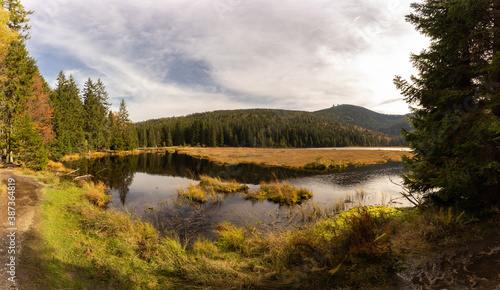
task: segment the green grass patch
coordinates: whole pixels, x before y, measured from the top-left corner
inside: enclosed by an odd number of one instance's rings
[[[244,194],[245,199],[254,200],[262,200],[266,199],[273,202],[283,204],[293,205],[299,203],[312,197],[314,193],[304,188],[297,188],[293,186],[286,182],[275,181],[270,183],[260,183],[260,190],[249,192]]]
[[[100,207],[88,199],[88,190],[100,186],[88,183],[77,185],[66,182],[47,183],[43,191],[44,197],[39,210],[40,221],[36,230],[31,230],[23,244],[23,258],[20,267],[28,272],[30,281],[26,281],[27,288],[40,289],[168,289],[191,288],[306,288],[317,289],[346,288],[350,289],[371,288],[388,288],[395,277],[395,273],[409,251],[420,253],[421,248],[415,249],[417,243],[428,245],[441,241],[438,246],[451,245],[463,240],[463,234],[478,234],[469,227],[477,221],[471,216],[454,209],[438,210],[402,210],[380,207],[354,209],[334,216],[324,216],[299,228],[270,232],[263,232],[253,226],[239,227],[224,222],[217,227],[219,238],[214,242],[199,238],[188,251],[174,233],[163,236],[150,224],[135,220],[129,215]],[[52,178],[44,173],[40,173],[35,177],[40,180]]]
[[[165,242],[151,225],[133,221],[129,215],[110,210],[103,210],[89,201],[87,190],[94,185],[81,188],[66,182],[60,184],[47,186],[44,190],[44,198],[41,208],[41,221],[37,232],[33,234],[32,240],[25,247],[31,263],[26,267],[32,267],[33,280],[37,289],[67,289],[102,288],[125,289],[159,289],[172,288],[179,279],[176,275],[159,275],[158,272],[164,270],[177,274],[179,267],[174,269],[169,265],[165,266],[165,262],[174,259],[180,253],[170,251],[162,246]],[[179,242],[168,240],[169,243],[178,243],[177,248],[182,248]]]
[[[195,242],[191,250],[187,251],[175,235],[161,236],[151,224],[135,221],[129,215],[111,210],[105,210],[89,200],[87,190],[93,187],[100,187],[89,183],[78,186],[72,183],[62,182],[44,187],[44,199],[40,208],[41,220],[38,231],[32,232],[25,245],[25,255],[29,257],[23,265],[30,273],[31,287],[40,289],[57,288],[71,289],[98,288],[127,289],[173,289],[181,287],[212,287],[247,288],[272,287],[276,288],[297,287],[327,287],[331,285],[345,286],[354,283],[354,276],[343,282],[345,275],[362,270],[367,264],[372,265],[369,259],[346,262],[345,257],[356,257],[368,254],[378,258],[377,263],[387,254],[385,249],[386,239],[382,237],[384,227],[372,221],[348,222],[349,214],[339,217],[343,222],[326,219],[305,229],[263,233],[253,227],[240,228],[225,222],[218,227],[219,239],[214,242],[201,239]],[[339,236],[347,227],[357,227],[365,232],[358,237],[352,238],[351,246],[347,246]],[[366,212],[376,220],[381,219],[371,210]],[[370,244],[364,251],[363,242]],[[357,246],[361,251],[349,251]],[[329,273],[337,267],[339,273]]]

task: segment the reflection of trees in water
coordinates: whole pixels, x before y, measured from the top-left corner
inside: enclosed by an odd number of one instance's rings
[[[102,158],[84,159],[73,162],[68,162],[66,165],[72,168],[79,168],[78,174],[90,174],[95,177],[93,181],[102,181],[112,190],[117,190],[119,194],[122,205],[126,203],[126,198],[129,192],[129,188],[133,181],[135,170],[137,166],[137,156],[132,155],[127,157],[113,156],[107,156]]]
[[[100,158],[84,159],[66,163],[66,166],[74,169],[79,168],[78,175],[90,174],[95,176],[94,181],[102,181],[106,183],[110,189],[118,191],[121,203],[124,205],[128,194],[130,185],[132,184],[135,172],[139,172],[154,175],[161,175],[179,177],[184,177],[195,179],[200,175],[209,175],[214,177],[218,176],[227,179],[234,179],[240,182],[257,184],[263,181],[269,181],[275,178],[289,178],[299,176],[310,175],[313,173],[301,172],[293,169],[264,167],[254,164],[242,164],[227,166],[219,165],[208,160],[204,159],[198,159],[184,154],[168,153],[144,153],[139,155],[117,156],[108,156]]]

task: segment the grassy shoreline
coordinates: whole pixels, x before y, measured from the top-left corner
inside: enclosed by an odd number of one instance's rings
[[[142,148],[126,151],[92,152],[84,154],[76,154],[64,156],[62,162],[77,160],[81,158],[98,158],[110,155],[115,156],[120,156],[147,153],[160,153],[167,152],[185,154],[195,158],[206,159],[221,165],[236,165],[242,163],[255,164],[268,167],[282,167],[296,169],[320,171],[329,170],[339,170],[354,166],[364,166],[378,164],[383,164],[389,161],[400,162],[402,156],[411,156],[412,153],[405,151],[383,150],[374,150],[350,149],[336,150],[307,148],[307,149],[298,148],[288,149],[273,148],[219,147],[183,147],[176,146],[172,147]]]
[[[23,268],[30,272],[30,281],[24,281],[31,289],[64,288],[159,289],[223,287],[244,288],[287,288],[291,287],[320,289],[334,287],[361,288],[394,287],[397,280],[395,273],[408,267],[406,257],[429,257],[444,248],[449,248],[479,238],[492,227],[498,229],[498,224],[478,223],[473,218],[454,209],[440,210],[393,209],[381,207],[355,209],[335,216],[319,216],[307,226],[278,232],[262,233],[255,227],[239,228],[225,222],[218,226],[218,239],[214,242],[200,239],[194,243],[192,249],[187,250],[174,233],[161,237],[151,224],[139,221],[128,215],[112,210],[106,210],[89,197],[105,198],[102,185],[79,184],[59,180],[52,172],[35,173],[24,169],[21,174],[30,175],[46,185],[42,192],[44,196],[39,208],[39,223],[23,244]]]
[[[362,166],[378,164],[382,164],[391,161],[400,162],[403,155],[407,156],[411,156],[411,152],[403,151],[379,150],[362,150],[358,149],[354,150],[340,150],[316,149],[312,148],[304,149],[251,148],[240,148],[220,147],[214,148],[180,147],[175,149],[177,153],[185,154],[197,158],[203,158],[219,164],[234,165],[242,163],[257,164],[263,166],[276,167],[283,167],[295,169],[316,170],[334,170],[341,169],[351,166]]]

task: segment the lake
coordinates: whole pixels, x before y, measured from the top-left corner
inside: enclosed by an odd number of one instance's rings
[[[141,219],[151,222],[162,232],[175,231],[183,240],[188,241],[199,236],[214,238],[217,225],[225,221],[240,226],[255,226],[262,230],[273,230],[298,224],[305,221],[311,212],[320,208],[324,211],[332,210],[340,204],[346,209],[359,205],[377,205],[410,206],[408,202],[401,197],[400,176],[404,169],[401,163],[396,162],[346,169],[341,171],[325,173],[276,167],[271,168],[252,164],[243,164],[228,166],[222,166],[204,159],[198,159],[182,154],[161,152],[124,156],[109,156],[101,158],[87,159],[64,163],[69,168],[78,169],[77,175],[91,174],[95,176],[94,181],[103,181],[109,186],[109,193],[113,196],[110,207],[122,211],[128,212]],[[222,195],[223,199],[216,203],[194,204],[178,199],[177,189],[187,187],[190,183],[197,184],[197,177],[202,174],[236,180],[249,186],[250,190],[258,189],[260,182],[278,179],[300,187],[305,187],[313,192],[313,198],[299,205],[293,206],[280,205],[267,201],[256,202],[243,199],[240,193]]]

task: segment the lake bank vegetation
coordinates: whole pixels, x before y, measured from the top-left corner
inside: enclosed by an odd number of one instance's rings
[[[360,166],[378,164],[382,164],[391,161],[400,162],[403,156],[411,157],[412,153],[407,151],[377,150],[361,150],[357,149],[353,150],[315,149],[289,149],[267,148],[210,148],[188,147],[177,147],[175,152],[189,155],[198,158],[204,158],[217,163],[222,164],[233,165],[243,163],[250,163],[266,166],[276,166],[300,169],[325,170],[333,170],[342,169],[351,166]]]
[[[20,268],[29,273],[29,280],[21,281],[23,288],[44,289],[102,288],[124,289],[207,288],[332,288],[397,288],[396,274],[412,268],[420,269],[446,251],[462,247],[465,253],[475,248],[468,246],[478,242],[500,240],[500,88],[500,26],[498,1],[425,1],[411,5],[414,11],[406,19],[431,40],[429,48],[411,58],[419,73],[409,82],[397,76],[394,81],[412,108],[411,123],[413,131],[405,130],[403,135],[413,152],[268,149],[295,147],[388,146],[402,144],[387,135],[308,112],[257,109],[202,113],[133,124],[129,119],[125,101],[121,102],[117,112],[112,111],[105,85],[89,78],[81,89],[71,75],[59,74],[55,88],[51,88],[40,73],[35,60],[27,50],[30,11],[26,11],[19,0],[0,1],[0,162],[21,165],[39,172],[24,169],[15,172],[33,176],[45,185],[37,217],[38,221],[23,241],[23,248]],[[421,197],[415,208],[391,209],[382,207],[360,208],[337,214],[324,214],[313,206],[303,215],[312,221],[299,227],[272,232],[260,232],[257,226],[237,227],[227,223],[220,224],[216,241],[199,238],[191,246],[181,242],[177,233],[160,234],[151,224],[143,222],[130,215],[105,208],[110,198],[103,184],[68,182],[45,170],[64,171],[60,164],[48,159],[59,160],[64,156],[91,157],[103,155],[94,152],[175,145],[194,147],[180,148],[178,152],[224,164],[254,163],[270,166],[324,170],[396,161],[401,158],[409,172],[404,175],[404,187],[409,196]],[[197,190],[191,200],[202,200],[206,190],[214,194],[220,184],[207,180],[204,187],[192,186]],[[273,185],[264,185],[255,196],[268,198]],[[406,274],[412,280],[414,272]]]
[[[24,244],[23,255],[30,258],[23,259],[22,266],[33,273],[29,281],[22,281],[25,285],[35,288],[53,287],[62,288],[106,287],[116,289],[160,289],[182,287],[234,287],[238,288],[281,287],[311,287],[317,289],[332,287],[353,287],[358,288],[391,287],[396,285],[396,273],[403,271],[409,266],[407,258],[424,256],[430,260],[434,251],[462,244],[464,240],[472,242],[498,230],[499,212],[492,211],[475,216],[453,209],[400,209],[377,207],[354,209],[344,213],[319,217],[301,227],[271,232],[260,232],[257,226],[237,227],[226,222],[218,226],[218,238],[214,241],[199,238],[188,247],[181,242],[175,233],[159,234],[153,226],[142,222],[127,214],[101,207],[88,196],[89,189],[105,194],[103,187],[89,183],[77,184],[59,180],[53,173],[19,170],[19,174],[31,174],[44,184],[44,201],[41,205],[39,225],[31,231]]]

